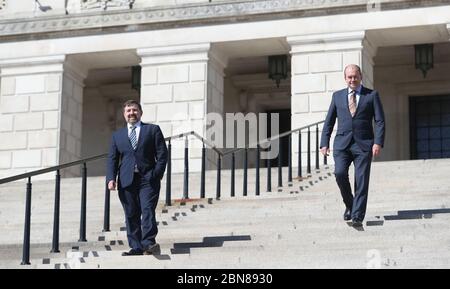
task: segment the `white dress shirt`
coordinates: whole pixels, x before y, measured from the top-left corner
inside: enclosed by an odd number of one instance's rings
[[[355,108],[357,108],[359,103],[360,98],[360,94],[362,87],[361,85],[355,90],[356,94],[356,104]],[[350,88],[348,88],[348,100],[350,103],[351,92],[354,90]]]

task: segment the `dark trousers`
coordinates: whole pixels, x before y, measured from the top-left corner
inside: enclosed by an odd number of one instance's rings
[[[158,202],[160,187],[160,182],[148,182],[143,180],[139,174],[135,173],[132,185],[125,188],[119,188],[119,198],[124,208],[127,232],[128,243],[131,248],[137,250],[145,250],[156,242],[155,238],[158,232],[155,210]]]
[[[367,204],[371,162],[372,160],[372,151],[363,151],[353,140],[347,149],[334,151],[335,171],[336,180],[346,207],[352,211],[352,219],[356,219],[361,221],[364,220]],[[355,194],[353,197],[349,179],[348,171],[352,162],[354,163],[355,171],[355,177],[354,188]]]

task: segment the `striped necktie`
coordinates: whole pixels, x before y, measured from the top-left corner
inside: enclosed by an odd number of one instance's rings
[[[350,94],[349,103],[349,110],[351,114],[352,117],[354,117],[356,113],[356,93],[353,89]]]
[[[132,146],[134,150],[136,150],[137,144],[137,143],[136,126],[132,126],[131,128],[131,132],[129,136],[130,141]]]

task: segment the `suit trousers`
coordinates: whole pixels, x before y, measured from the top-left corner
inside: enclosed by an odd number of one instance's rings
[[[335,171],[336,181],[340,190],[345,206],[352,211],[352,219],[363,221],[365,216],[367,204],[370,173],[370,170],[372,158],[372,151],[363,151],[357,143],[353,139],[346,150],[335,150],[333,154],[335,162]],[[349,168],[352,162],[354,163],[355,172],[354,189],[355,194],[353,197],[348,175]]]
[[[128,241],[130,248],[137,250],[146,250],[150,246],[156,243],[155,239],[158,231],[155,212],[159,198],[160,182],[156,181],[149,182],[143,179],[139,173],[135,173],[132,184],[125,188],[119,188],[119,198],[122,204],[125,214]]]

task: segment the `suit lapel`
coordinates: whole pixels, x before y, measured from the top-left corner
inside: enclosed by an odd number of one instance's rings
[[[362,86],[361,85],[360,97],[356,111],[355,116],[357,115],[360,109],[361,106],[362,108],[362,104],[367,100],[366,93],[367,93],[364,87]]]
[[[139,137],[136,150],[138,149],[143,141],[144,137],[147,135],[147,131],[149,126],[145,123],[141,122],[141,127],[139,135]]]
[[[131,150],[133,150],[128,134],[128,126],[125,126],[120,132],[120,136],[123,141],[128,145]]]

